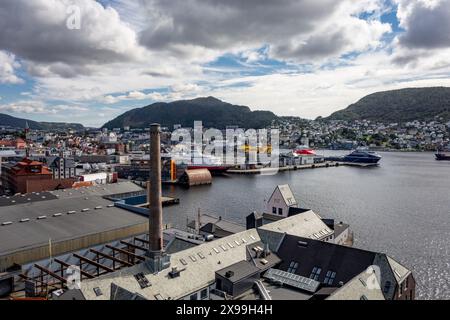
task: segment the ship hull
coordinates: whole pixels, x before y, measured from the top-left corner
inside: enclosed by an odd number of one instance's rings
[[[190,165],[189,167],[188,165],[188,170],[203,169],[208,169],[211,173],[212,174],[220,174],[224,173],[230,169],[232,167],[228,166],[217,166],[199,165]]]
[[[450,154],[435,154],[436,158],[436,160],[441,161],[450,161]]]
[[[381,159],[382,158],[366,158],[348,157],[344,157],[343,160],[345,162],[351,163],[366,164],[378,164]]]

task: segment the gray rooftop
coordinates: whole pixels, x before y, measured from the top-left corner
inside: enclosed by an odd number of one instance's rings
[[[251,262],[246,260],[241,261],[227,267],[217,271],[217,274],[222,277],[225,278],[234,283],[260,272],[260,269]]]
[[[260,241],[259,235],[255,229],[251,229],[237,234],[231,235],[226,238],[204,243],[196,247],[172,254],[170,257],[171,267],[176,266],[182,270],[179,277],[173,278],[169,277],[170,268],[165,270],[157,274],[153,274],[144,263],[109,274],[95,279],[83,281],[83,285],[81,289],[85,298],[89,300],[106,300],[111,298],[111,285],[113,284],[133,293],[137,293],[150,300],[156,300],[160,295],[165,299],[179,299],[208,286],[214,283],[215,279],[215,272],[225,267],[246,259],[247,253],[246,245]],[[143,290],[133,276],[141,271],[152,285]],[[104,294],[96,297],[93,288],[100,288]]]
[[[57,198],[44,201],[31,201],[27,203],[0,207],[0,256],[10,253],[44,245],[49,243],[49,238],[54,243],[88,235],[144,223],[148,220],[144,217],[116,207],[109,207],[114,203],[101,196],[113,193],[132,191],[140,188],[129,182],[104,186],[50,192]],[[6,222],[12,224],[1,225]]]

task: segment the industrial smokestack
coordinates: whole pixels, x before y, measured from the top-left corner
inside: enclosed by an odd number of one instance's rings
[[[152,124],[150,128],[150,181],[148,189],[149,211],[149,251],[150,256],[154,256],[157,253],[161,253],[163,249],[162,224],[162,202],[161,179],[161,167],[160,144],[160,124]]]

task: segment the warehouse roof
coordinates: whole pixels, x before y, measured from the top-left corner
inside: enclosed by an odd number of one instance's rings
[[[12,196],[4,196],[0,197],[0,207],[7,206],[29,203],[40,201],[44,201],[57,199],[57,197],[53,194],[49,192],[42,192],[38,193],[34,192],[33,193],[25,194],[20,194]]]
[[[128,182],[119,184],[73,190],[51,192],[58,198],[45,201],[32,201],[28,203],[0,207],[0,255],[11,253],[48,244],[50,238],[53,243],[63,241],[101,232],[118,229],[147,222],[146,218],[128,211],[112,206],[113,202],[105,199],[101,196],[106,194],[126,190],[135,190],[136,186]]]

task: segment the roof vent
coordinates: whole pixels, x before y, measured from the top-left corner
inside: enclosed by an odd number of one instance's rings
[[[13,222],[9,221],[5,222],[4,223],[3,221],[2,226],[5,226],[13,224]]]
[[[31,220],[28,218],[24,218],[19,221],[22,223],[27,222]]]
[[[134,275],[135,278],[139,284],[142,290],[152,285],[150,283],[149,281],[145,276],[143,273],[139,273]]]
[[[91,210],[88,208],[83,209],[81,211],[83,212],[87,212]]]
[[[62,213],[57,213],[53,214],[53,217],[57,217],[62,216]]]
[[[73,210],[72,211],[68,211],[67,214],[71,215],[69,214],[74,214],[77,212]]]
[[[48,217],[44,215],[42,216],[37,217],[37,221],[38,220],[46,219]]]
[[[226,272],[225,275],[226,278],[230,278],[234,276],[234,272],[230,270]]]
[[[93,287],[93,290],[97,297],[103,295],[103,294],[100,288],[99,287],[95,287],[94,289]]]
[[[97,206],[96,205],[95,210],[99,210],[102,209],[102,206]]]
[[[180,276],[180,272],[182,272],[176,267],[178,266],[173,266],[171,272],[170,270],[169,275],[171,278],[175,278]]]

